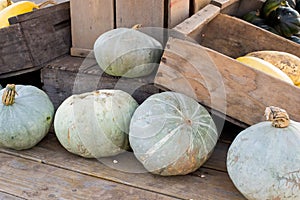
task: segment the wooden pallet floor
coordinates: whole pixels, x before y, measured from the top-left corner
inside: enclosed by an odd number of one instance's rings
[[[219,142],[213,154],[203,167],[191,174],[183,176],[167,177],[156,176],[149,173],[134,173],[129,170],[133,168],[138,169],[143,169],[135,159],[132,153],[123,154],[123,155],[102,160],[90,159],[81,158],[66,151],[59,143],[54,133],[49,133],[37,146],[29,150],[19,151],[4,149],[0,149],[0,199],[148,199],[190,199],[227,200],[237,200],[244,199],[242,195],[237,191],[230,180],[226,171],[225,161],[228,144]]]

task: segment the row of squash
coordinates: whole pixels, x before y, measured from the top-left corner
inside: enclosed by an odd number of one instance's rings
[[[271,32],[291,40],[300,44],[300,0],[266,0],[263,4],[261,8],[257,10],[251,11],[242,17],[245,20],[253,24]]]
[[[50,4],[56,4],[56,2],[52,0],[48,0],[40,4],[37,4],[32,1],[20,1],[15,3],[11,0],[0,0],[0,29],[6,27],[7,27],[10,25],[9,20],[9,18],[19,15],[27,13],[33,11],[33,10],[42,8]]]
[[[197,170],[211,155],[217,143],[220,134],[209,112],[195,100],[183,94],[172,92],[164,92],[152,95],[139,105],[131,95],[121,90],[105,89],[69,96],[59,107],[55,113],[53,105],[46,93],[33,86],[16,85],[12,84],[1,90],[2,102],[0,106],[0,146],[20,150],[33,147],[47,134],[52,123],[57,137],[62,146],[69,152],[88,158],[98,158],[117,155],[132,150],[137,159],[149,172],[163,176],[184,175]],[[300,181],[300,123],[291,120],[285,110],[271,106],[265,109],[266,121],[251,126],[242,131],[235,139],[231,145],[227,156],[227,167],[230,178],[241,193],[248,199],[300,199],[299,185]],[[99,66],[110,75],[123,76],[130,78],[148,75],[153,71],[160,59],[163,49],[161,44],[155,39],[135,29],[120,28],[109,31],[98,38],[94,46],[94,53]]]

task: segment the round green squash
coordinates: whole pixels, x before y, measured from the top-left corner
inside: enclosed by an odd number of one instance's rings
[[[285,111],[276,107],[270,107],[266,109],[266,115],[270,121],[261,122],[251,126],[241,132],[234,140],[229,149],[227,157],[227,167],[229,176],[238,190],[249,200],[278,199],[282,200],[287,199],[292,200],[296,200],[300,199],[300,123],[290,120]]]
[[[193,99],[183,94],[172,92],[162,92],[164,93],[154,94],[147,99],[138,107],[133,116],[130,124],[129,141],[134,153],[136,157],[144,166],[148,171],[154,174],[158,174],[163,176],[180,175],[184,175],[192,172],[198,169],[210,156],[217,142],[219,135],[212,119],[206,109]]]
[[[154,71],[158,65],[160,61],[163,47],[156,39],[135,29],[123,28],[118,28],[106,32],[101,35],[97,39],[94,44],[94,54],[97,62],[101,69],[110,75],[117,76],[130,77],[128,78],[140,77],[148,75]]]
[[[58,108],[54,120],[54,127],[57,138],[63,147],[70,152],[88,158],[98,158],[116,155],[123,152],[129,148],[128,136],[130,119],[138,104],[128,93],[120,90],[98,90],[93,92],[89,92],[68,97]]]
[[[43,139],[48,132],[51,125],[54,113],[54,107],[47,94],[38,88],[34,86],[24,85],[18,85],[10,84],[0,91],[0,96],[2,96],[2,103],[0,103],[0,147],[10,148],[18,150],[28,149],[34,146]]]

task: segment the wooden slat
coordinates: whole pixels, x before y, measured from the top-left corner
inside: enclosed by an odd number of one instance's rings
[[[164,23],[165,18],[164,14],[165,10],[165,0],[116,0],[116,27],[131,27],[135,25],[136,24],[141,24],[145,27],[164,27],[165,21]]]
[[[172,28],[174,27],[189,17],[190,9],[190,0],[169,0],[168,9],[168,23],[167,28]]]
[[[2,192],[0,190],[0,199],[3,200],[25,200],[22,198],[20,198],[16,196]]]
[[[191,0],[191,14],[193,14],[197,12],[203,8],[211,2],[211,0]]]
[[[231,117],[246,124],[251,125],[262,121],[265,108],[268,106],[273,105],[286,109],[292,119],[300,121],[300,108],[294,106],[294,103],[300,103],[300,89],[297,87],[282,81],[262,72],[249,67],[231,58],[212,50],[196,44],[181,40],[171,38],[167,44],[162,60],[155,79],[155,83],[171,90],[184,93],[196,99],[201,103],[209,107],[226,114]]]
[[[174,30],[182,34],[192,38],[197,41],[200,41],[202,37],[200,33],[204,27],[205,26],[220,13],[220,8],[217,6],[210,4],[209,4],[200,10],[198,12],[182,22],[175,27],[174,26]]]
[[[38,16],[29,20],[21,19],[27,16],[20,17],[20,22],[24,36],[33,59],[33,66],[39,66],[52,60],[56,58],[69,53],[70,48],[71,44],[70,23],[70,7],[69,2],[65,2],[60,4],[43,9],[39,10]]]
[[[17,25],[12,25],[8,27],[0,29],[0,75],[7,76],[5,77],[11,76],[9,73],[26,69],[33,67],[32,60],[30,54],[30,52],[26,44],[21,28],[19,24],[15,24]]]
[[[110,76],[104,73],[96,63],[95,59],[85,59],[76,57],[66,56],[52,62],[42,69],[41,73],[42,81],[44,84],[44,89],[49,96],[56,108],[68,97],[73,94],[77,94],[90,91],[93,91],[97,89],[120,89],[129,93],[140,103],[152,94],[159,92],[159,89],[153,86],[153,83],[155,72],[146,77],[129,79]]]
[[[300,45],[294,42],[277,35],[271,33],[265,30],[246,22],[243,20],[224,14],[218,14],[211,22],[207,24],[206,28],[200,33],[198,32],[199,36],[201,33],[202,39],[200,44],[207,47],[215,50],[228,56],[235,58],[246,54],[253,51],[260,50],[274,50],[288,52],[300,57],[300,50],[299,52]]]
[[[77,56],[82,56],[79,49],[93,49],[94,43],[98,36],[105,32],[114,28],[115,27],[114,22],[114,0],[70,0],[71,21],[72,37],[72,51],[72,55]]]
[[[22,197],[28,199],[105,199],[175,199],[170,197],[155,193],[127,186],[113,182],[111,182],[94,177],[51,166],[21,158],[1,153],[0,154],[0,191]]]
[[[104,179],[134,187],[158,193],[176,197],[183,199],[197,199],[202,198],[210,200],[244,199],[240,193],[235,189],[227,174],[219,171],[203,168],[199,169],[196,173],[184,176],[166,177],[155,176],[148,173],[133,173],[136,172],[144,172],[143,168],[133,156],[132,153],[124,154],[114,157],[107,158],[100,161],[93,159],[85,159],[71,154],[61,147],[54,135],[48,133],[48,136],[37,146],[30,150],[20,151],[16,151],[1,149],[1,152],[7,153],[44,163],[50,165],[80,173]],[[119,162],[114,162],[114,160]]]

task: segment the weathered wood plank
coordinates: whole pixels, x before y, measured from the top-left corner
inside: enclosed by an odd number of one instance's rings
[[[300,102],[300,89],[297,87],[282,81],[260,71],[251,68],[231,58],[212,50],[196,44],[181,40],[171,38],[166,46],[162,60],[155,79],[155,83],[171,90],[184,93],[196,99],[201,103],[246,124],[251,125],[259,122],[263,120],[264,111],[267,106],[274,105],[286,109],[292,119],[300,121],[300,108],[293,106]]]
[[[191,0],[191,9],[190,7],[191,14],[194,14],[203,8],[211,2],[211,0]]]
[[[24,199],[13,195],[2,192],[1,193],[1,188],[0,191],[0,199],[3,200],[24,200]]]
[[[99,160],[91,159],[85,159],[71,154],[61,147],[54,135],[48,133],[48,136],[37,146],[32,149],[23,151],[17,151],[2,149],[0,151],[6,153],[37,161],[50,165],[88,175],[139,188],[158,193],[176,197],[183,199],[198,199],[204,198],[209,200],[222,199],[227,200],[244,199],[240,193],[235,188],[226,173],[205,168],[201,168],[194,174],[184,176],[166,177],[155,176],[148,173],[144,173],[144,169],[134,157],[132,153],[122,154],[118,156]]]
[[[186,36],[190,37],[199,42],[200,41],[202,37],[200,33],[204,27],[205,26],[220,13],[220,8],[217,6],[210,4],[209,4],[200,10],[196,13],[179,24],[175,27],[173,29]]]
[[[0,191],[12,194],[28,199],[51,199],[49,198],[60,199],[174,199],[174,198],[159,194],[131,187],[90,176],[55,167],[36,162],[6,154],[0,153],[0,170],[1,174],[0,179]]]
[[[19,17],[21,22],[20,23],[27,45],[31,53],[33,60],[33,66],[39,66],[52,60],[56,58],[69,53],[71,44],[70,11],[70,7],[69,2],[65,2],[60,4],[43,9],[39,10],[37,14],[33,14],[29,16],[30,20],[24,20],[28,17],[25,15]],[[33,18],[36,15],[38,17]]]
[[[169,0],[168,9],[168,26],[165,28],[172,28],[174,27],[189,17],[190,9],[190,0]]]
[[[129,93],[140,103],[152,94],[159,92],[159,89],[153,86],[155,73],[154,71],[150,76],[139,78],[123,78],[110,76],[104,73],[96,63],[95,59],[85,59],[76,57],[66,56],[50,63],[42,69],[41,73],[42,81],[44,84],[44,89],[54,104],[55,108],[56,108],[68,97],[73,94],[77,94],[85,92],[93,91],[97,89],[120,89]]]
[[[224,14],[218,14],[211,22],[207,24],[206,28],[201,32],[197,33],[202,36],[200,44],[207,47],[215,50],[233,58],[244,55],[250,52],[258,50],[274,50],[288,52],[300,57],[300,50],[299,52],[300,45],[294,42],[277,35],[271,33],[265,30],[246,22],[243,20]]]
[[[2,28],[0,31],[0,75],[4,75],[9,76],[10,71],[11,72],[18,71],[26,69],[33,67],[32,60],[29,49],[28,48],[25,41],[21,28],[19,24],[15,24],[5,28]]]
[[[116,0],[116,27],[131,27],[135,25],[136,24],[141,24],[146,27],[164,27],[165,23],[165,16],[164,14],[166,5],[165,4],[165,0]]]
[[[114,0],[70,0],[71,19],[72,39],[72,48],[71,55],[78,56],[82,56],[80,49],[93,49],[94,43],[98,36],[107,31],[115,27],[114,20]]]

